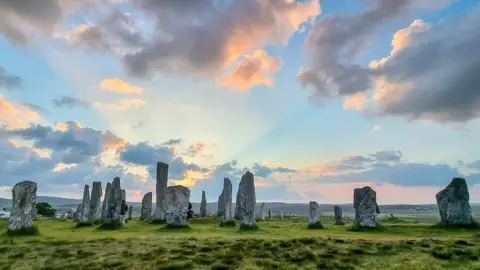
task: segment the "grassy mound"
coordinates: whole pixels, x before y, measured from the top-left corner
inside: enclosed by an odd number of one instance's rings
[[[323,224],[319,221],[315,222],[317,223],[309,224],[307,225],[307,229],[324,229],[324,228]]]
[[[37,227],[35,226],[31,226],[33,227],[24,228],[13,230],[7,230],[7,233],[6,231],[5,235],[10,236],[34,236],[39,235],[39,231]]]

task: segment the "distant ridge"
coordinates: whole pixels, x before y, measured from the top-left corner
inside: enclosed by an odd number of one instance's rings
[[[81,200],[77,199],[62,198],[58,197],[44,196],[37,196],[37,203],[42,202],[46,202],[52,205],[77,205],[81,203]],[[12,201],[11,199],[0,198],[0,206],[5,207],[11,207]]]

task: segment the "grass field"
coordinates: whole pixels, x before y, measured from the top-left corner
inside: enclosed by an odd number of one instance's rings
[[[333,220],[329,218],[322,220],[326,228],[322,230],[306,230],[306,219],[298,218],[288,220],[264,221],[259,223],[260,229],[255,231],[238,232],[238,227],[218,227],[219,219],[213,218],[190,220],[190,229],[166,229],[160,225],[147,224],[136,220],[129,221],[124,229],[117,231],[102,231],[92,227],[75,228],[74,221],[44,220],[35,221],[41,235],[35,236],[11,237],[4,235],[0,236],[0,269],[409,269],[480,269],[480,231],[432,229],[430,224],[396,222],[392,223],[384,223],[381,231],[356,232],[348,230],[352,225],[333,226]],[[8,220],[0,220],[0,234],[6,231]]]

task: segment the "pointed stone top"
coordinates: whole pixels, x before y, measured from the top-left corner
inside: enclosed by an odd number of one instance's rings
[[[21,182],[20,182],[15,185],[15,186],[20,185],[35,185],[36,187],[36,183],[32,181],[26,180]]]
[[[456,177],[455,178],[454,177],[449,185],[457,187],[456,186],[466,185],[466,180],[464,178]]]
[[[112,184],[111,182],[107,182],[107,186],[106,184],[107,188],[110,188]]]
[[[226,180],[230,181],[230,179],[226,177],[225,176],[224,181],[228,181]]]
[[[253,174],[249,171],[248,171],[244,174],[247,176],[253,176]]]
[[[116,177],[115,176],[114,181],[118,180],[116,181],[120,181],[120,177]]]
[[[205,196],[205,192],[206,191],[202,190],[202,196]]]
[[[168,164],[161,162],[157,162],[157,167],[164,167],[168,168],[170,166]]]

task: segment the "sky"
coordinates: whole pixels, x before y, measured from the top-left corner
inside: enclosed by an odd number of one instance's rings
[[[370,186],[376,190],[379,204],[398,204],[435,203],[435,194],[449,183],[453,177],[464,177],[468,182],[471,202],[480,202],[480,30],[480,3],[475,0],[162,0],[19,0],[0,2],[0,182],[0,197],[11,198],[11,187],[23,180],[36,181],[39,195],[81,198],[85,184],[101,180],[103,187],[116,176],[120,177],[129,201],[141,201],[144,194],[155,190],[155,166],[158,161],[169,163],[169,185],[184,185],[191,189],[191,201],[198,202],[204,189],[208,202],[215,202],[222,191],[224,177],[231,178],[235,195],[242,175],[247,171],[254,173],[257,201],[339,203],[352,203],[354,188]]]

